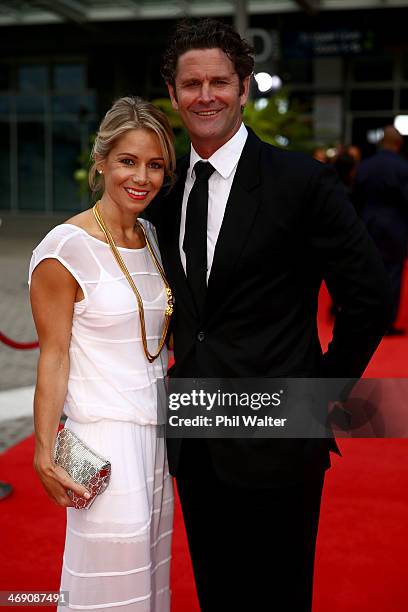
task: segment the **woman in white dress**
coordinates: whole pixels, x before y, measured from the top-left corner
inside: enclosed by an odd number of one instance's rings
[[[34,407],[36,436],[35,467],[49,497],[59,505],[67,507],[67,530],[60,589],[69,591],[69,608],[83,610],[97,610],[117,607],[125,612],[168,612],[170,608],[169,571],[173,510],[172,480],[168,473],[163,427],[157,399],[167,366],[165,336],[171,299],[161,267],[153,226],[138,217],[158,193],[165,179],[172,182],[175,163],[171,128],[165,116],[152,105],[138,98],[128,97],[117,101],[103,119],[95,141],[90,179],[91,188],[103,191],[96,210],[88,210],[53,228],[33,252],[30,268],[30,291],[33,314],[40,342],[40,354]],[[88,509],[74,509],[67,490],[86,498],[89,493],[53,461],[53,451],[62,409],[67,416],[66,426],[86,444],[112,462],[112,472],[109,486]],[[142,300],[140,304],[108,242],[109,238],[114,242]]]

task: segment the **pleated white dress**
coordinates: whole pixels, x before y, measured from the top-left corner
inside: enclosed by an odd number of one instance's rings
[[[68,418],[66,425],[91,447],[110,460],[112,465],[111,481],[105,492],[99,496],[89,510],[67,509],[67,529],[61,583],[61,589],[69,592],[69,608],[83,610],[97,610],[116,607],[125,612],[168,612],[170,608],[169,574],[173,510],[173,487],[168,471],[164,438],[162,434],[164,418],[158,411],[158,396],[163,388],[163,365],[167,364],[167,353],[150,365],[143,352],[136,299],[106,243],[96,239],[80,228],[69,224],[62,224],[52,229],[34,251],[30,266],[30,278],[35,267],[44,259],[55,258],[75,277],[84,294],[84,299],[75,304],[70,349],[70,372],[64,410]],[[146,247],[141,249],[119,248],[144,302],[149,351],[155,352],[161,336],[166,299],[163,282]],[[155,245],[154,230],[148,222],[142,221],[151,241]]]

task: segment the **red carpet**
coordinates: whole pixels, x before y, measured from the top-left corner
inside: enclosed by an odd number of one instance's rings
[[[314,605],[313,612],[408,612],[408,566],[406,549],[408,544],[408,440],[345,440],[340,442],[343,458],[333,457],[333,467],[327,474],[318,539]],[[33,439],[29,438],[0,456],[0,478],[11,482],[14,487],[14,494],[0,504],[1,543],[0,550],[0,590],[58,590],[64,534],[64,511],[51,503],[43,492],[32,469]],[[177,500],[176,506],[172,572],[173,612],[199,612],[179,505]],[[408,339],[392,337],[383,341],[367,371],[367,376],[408,377],[407,349]],[[327,295],[323,290],[321,298],[320,329],[322,343],[326,344],[330,336]],[[399,324],[408,328],[408,283],[406,281]]]
[[[15,490],[10,497],[0,503],[1,544],[0,549],[0,590],[58,590],[61,567],[61,557],[64,543],[65,511],[49,501],[32,468],[32,460],[34,448],[34,440],[32,436],[0,456],[0,478],[12,483]],[[173,543],[172,587],[173,593],[173,610],[187,612],[200,611],[198,607],[180,507],[177,499],[175,511],[175,535]]]

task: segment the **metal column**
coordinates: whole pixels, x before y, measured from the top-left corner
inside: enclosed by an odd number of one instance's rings
[[[242,37],[246,37],[246,35],[248,28],[248,0],[235,0],[236,10],[235,14],[234,23],[236,29]]]

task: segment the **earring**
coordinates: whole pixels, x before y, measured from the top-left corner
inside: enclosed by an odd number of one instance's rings
[[[101,176],[103,174],[103,170],[99,169],[98,168],[98,172]]]

